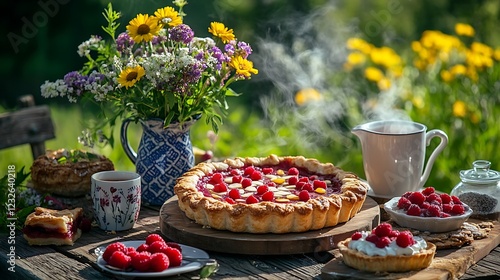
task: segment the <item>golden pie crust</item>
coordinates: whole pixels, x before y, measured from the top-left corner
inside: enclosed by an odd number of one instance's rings
[[[178,203],[181,210],[185,213],[187,217],[204,226],[221,230],[228,230],[234,232],[263,233],[279,233],[302,232],[330,227],[347,221],[356,215],[362,207],[367,195],[367,186],[355,174],[346,172],[330,163],[324,164],[315,159],[310,159],[300,156],[279,157],[274,154],[264,158],[254,157],[227,159],[222,162],[204,162],[197,165],[177,179],[174,191],[178,197]],[[340,193],[335,193],[327,196],[323,195],[312,198],[305,202],[282,203],[267,201],[251,204],[241,203],[231,204],[216,198],[206,196],[197,189],[198,180],[215,171],[223,171],[229,168],[243,168],[247,166],[275,166],[282,163],[287,163],[294,167],[306,169],[313,174],[328,175],[336,176],[342,183]]]
[[[56,160],[60,158],[69,151],[64,149],[60,149],[55,151],[49,151],[36,159],[31,167],[31,175],[33,188],[39,192],[69,197],[78,197],[90,193],[91,181],[91,176],[95,173],[102,171],[114,170],[114,166],[112,162],[104,156],[95,154],[90,159],[84,158],[79,159],[75,162],[69,161],[64,163],[60,163]]]
[[[41,207],[36,207],[34,212],[28,215],[26,219],[23,231],[24,232],[23,237],[27,240],[30,245],[73,245],[76,240],[81,236],[81,229],[78,227],[83,214],[82,208],[58,210],[49,209]]]
[[[369,256],[361,252],[348,248],[351,237],[338,243],[338,247],[342,255],[343,261],[345,264],[353,268],[360,270],[372,272],[401,272],[424,269],[429,266],[432,262],[436,251],[436,247],[433,243],[427,242],[427,248],[421,251],[420,253],[412,255],[392,256]]]

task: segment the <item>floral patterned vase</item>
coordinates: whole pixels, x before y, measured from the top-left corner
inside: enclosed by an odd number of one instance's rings
[[[136,172],[141,176],[142,194],[142,202],[147,205],[161,205],[167,200],[174,195],[173,189],[177,178],[194,166],[194,155],[190,138],[190,128],[196,120],[184,123],[181,127],[177,122],[164,127],[163,121],[158,119],[152,119],[144,121],[140,121],[143,128],[143,134],[138,149],[136,153],[130,145],[127,136],[127,128],[132,119],[127,119],[122,123],[120,140],[126,154],[136,166]]]

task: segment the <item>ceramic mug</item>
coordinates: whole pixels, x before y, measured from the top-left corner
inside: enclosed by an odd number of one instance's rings
[[[91,178],[91,196],[93,205],[94,217],[100,228],[107,231],[119,231],[132,229],[139,215],[141,203],[141,176],[135,172],[119,171],[104,171],[93,174]]]
[[[436,129],[431,130],[427,132],[427,127],[419,123],[408,121],[376,121],[357,126],[352,129],[352,133],[356,135],[360,139],[362,146],[363,164],[366,178],[374,196],[389,198],[400,196],[408,191],[416,191],[422,188],[427,180],[435,160],[439,153],[444,149],[448,142],[448,137],[443,131]],[[434,137],[440,138],[440,142],[430,155],[424,170],[426,148]]]

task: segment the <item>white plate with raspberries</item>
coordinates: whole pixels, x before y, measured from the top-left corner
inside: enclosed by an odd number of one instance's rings
[[[202,268],[205,264],[200,261],[189,261],[184,259],[208,259],[209,255],[204,250],[189,246],[172,242],[165,242],[161,236],[157,234],[151,234],[144,240],[140,240],[116,242],[110,244],[106,246],[95,249],[95,253],[98,257],[97,264],[102,270],[116,275],[128,277],[166,277],[194,271]]]
[[[401,226],[435,233],[452,231],[460,228],[473,212],[471,208],[460,200],[458,197],[443,193],[437,193],[433,187],[428,187],[420,191],[408,192],[399,197],[395,197],[384,204],[384,208],[394,222]]]

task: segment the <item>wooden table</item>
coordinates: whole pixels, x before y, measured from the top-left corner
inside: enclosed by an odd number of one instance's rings
[[[16,235],[15,253],[16,257],[15,266],[15,273],[8,271],[8,256],[11,244],[7,244],[8,235],[4,233],[0,234],[0,246],[2,253],[0,257],[0,266],[2,273],[1,279],[113,279],[113,276],[102,272],[96,263],[96,257],[93,253],[95,248],[108,244],[114,241],[139,240],[144,238],[151,233],[160,233],[159,222],[159,208],[143,207],[138,222],[132,230],[113,234],[107,233],[97,228],[93,228],[90,232],[84,233],[74,246],[29,246],[20,233]],[[338,252],[333,250],[328,252],[272,256],[244,255],[212,252],[208,251],[210,257],[217,259],[220,265],[219,271],[210,279],[322,279],[321,270],[325,264],[333,259]],[[479,277],[483,279],[500,279],[500,247],[496,247],[490,254],[469,269],[460,279],[471,279]],[[200,270],[172,277],[176,279],[197,279]]]

